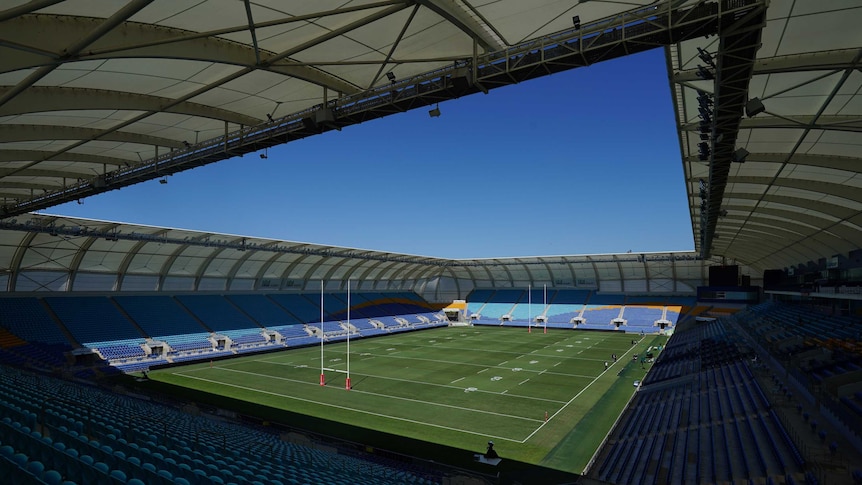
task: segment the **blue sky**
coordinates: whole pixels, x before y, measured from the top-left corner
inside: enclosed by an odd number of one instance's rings
[[[440,118],[429,118],[426,107],[272,148],[266,161],[250,154],[174,175],[165,186],[155,180],[85,199],[83,205],[65,204],[45,211],[53,214],[453,258],[493,257],[691,250],[693,242],[664,54],[658,49],[443,103]]]

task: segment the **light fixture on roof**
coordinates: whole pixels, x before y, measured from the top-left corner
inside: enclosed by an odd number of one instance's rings
[[[697,46],[698,57],[705,63],[714,69],[716,67],[715,63],[711,54],[703,49]]]
[[[732,161],[736,163],[745,163],[747,157],[750,153],[744,148],[738,148],[733,154]]]
[[[396,79],[396,77],[393,72],[390,71],[386,73],[386,76],[388,80],[394,83]]]
[[[429,110],[429,116],[433,118],[439,117],[441,113],[440,109],[439,108],[439,102],[433,109]]]
[[[272,113],[266,113],[266,116],[269,122],[274,122],[274,118],[273,118],[276,112],[282,103],[281,101],[277,101]]]
[[[192,146],[191,145],[188,141],[183,140],[185,141],[182,142],[186,149],[188,149]]]
[[[748,117],[752,117],[766,111],[765,107],[760,99],[755,97],[748,100],[745,107],[746,115]]]
[[[159,179],[159,183],[164,185],[168,183],[166,176],[163,176],[163,177]]]
[[[728,215],[728,211],[725,209],[721,209],[719,212],[719,216],[721,217],[725,217]]]
[[[265,149],[263,153],[260,153],[259,156],[262,159],[268,159],[268,149],[269,148]]]
[[[698,157],[700,161],[708,161],[710,156],[711,150],[709,144],[705,141],[703,141],[698,144]]]
[[[572,17],[572,22],[575,29],[580,29],[581,27],[581,23],[580,19],[578,15],[576,15]]]
[[[713,72],[701,65],[698,65],[696,75],[697,77],[703,80],[711,80],[715,78]]]

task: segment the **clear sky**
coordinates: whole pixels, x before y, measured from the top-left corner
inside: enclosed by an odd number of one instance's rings
[[[656,50],[545,77],[440,104],[441,117],[433,118],[422,108],[275,147],[265,160],[251,154],[173,175],[165,186],[154,180],[47,210],[52,214],[452,258],[495,257],[692,250],[693,240],[663,49]]]

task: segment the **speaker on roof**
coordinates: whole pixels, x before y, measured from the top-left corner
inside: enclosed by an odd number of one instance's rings
[[[311,118],[302,118],[302,123],[304,128],[309,131],[316,131],[317,129],[317,124],[315,120]]]

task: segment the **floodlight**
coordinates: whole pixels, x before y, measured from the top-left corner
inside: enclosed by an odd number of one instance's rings
[[[701,65],[698,65],[696,74],[700,79],[705,80],[709,80],[714,79],[714,74],[708,69]]]
[[[268,157],[269,156],[265,153],[261,153],[260,155],[259,153],[259,157],[262,159],[267,159]]]
[[[723,209],[719,211],[719,216],[721,217],[725,217],[728,215],[728,211],[725,209]]]
[[[580,19],[578,15],[572,17],[572,22],[575,29],[580,29],[581,25]]]
[[[159,183],[162,184],[167,184],[168,182],[166,177],[162,177],[164,178],[159,179]]]
[[[748,117],[752,117],[756,115],[765,111],[765,107],[762,102],[759,98],[755,97],[748,100],[745,107],[746,115]]]
[[[738,163],[743,163],[746,161],[746,157],[750,154],[745,148],[738,148],[733,154],[732,161]]]
[[[441,112],[438,105],[436,107],[428,111],[430,117],[435,118],[440,116]]]
[[[391,71],[386,73],[386,77],[392,82],[395,82],[396,78],[394,74]]]
[[[188,141],[184,141],[182,142],[186,149],[190,148],[191,146],[189,142]]]
[[[697,50],[698,52],[698,56],[703,62],[712,67],[715,67],[715,64],[711,54],[698,46]]]
[[[274,121],[272,115],[269,113],[267,113],[266,116],[267,117],[269,122],[273,122]]]

